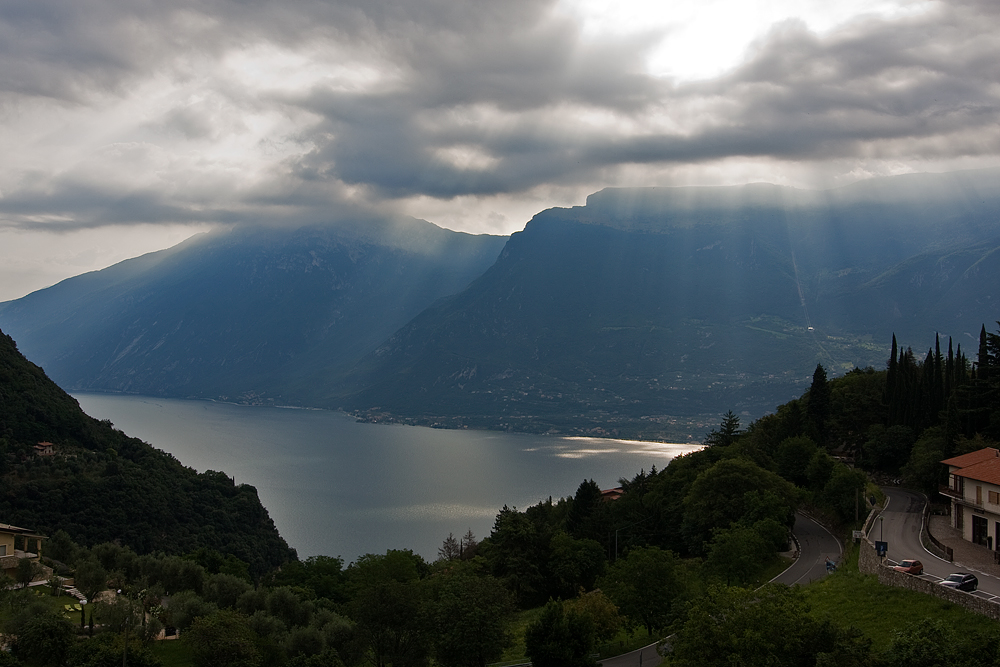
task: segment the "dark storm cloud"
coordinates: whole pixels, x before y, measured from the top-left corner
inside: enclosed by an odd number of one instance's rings
[[[222,143],[227,139],[217,117],[236,127],[238,109],[269,109],[298,119],[290,138],[303,147],[262,168],[251,188],[238,170],[226,170],[227,186],[186,190],[174,168],[169,190],[154,179],[114,182],[114,165],[103,167],[102,180],[80,176],[87,166],[64,170],[52,166],[4,187],[0,215],[7,225],[89,225],[137,222],[229,221],[271,216],[313,219],[362,191],[369,202],[426,195],[442,199],[465,195],[517,194],[545,184],[603,186],[609,174],[628,166],[705,164],[735,158],[812,162],[834,159],[931,160],[1000,153],[1000,9],[992,2],[945,2],[924,13],[891,19],[864,17],[819,36],[793,20],[775,27],[736,69],[710,81],[676,82],[646,74],[646,57],[661,36],[652,33],[595,39],[568,18],[551,13],[552,1],[456,2],[441,0],[322,2],[95,0],[0,0],[0,102],[7,117],[24,123],[17,110],[38,99],[55,100],[66,108],[91,108],[133,95],[144,82],[207,79],[215,88],[157,112],[143,123],[166,154],[173,148],[167,141]],[[315,77],[306,89],[276,91],[213,73],[227,55],[258,43],[305,54],[319,71],[346,61],[376,72],[371,82],[353,87]],[[214,107],[203,99],[209,94],[227,101]],[[125,164],[123,176],[138,169]]]
[[[541,182],[563,182],[591,178],[602,169],[628,163],[694,163],[737,157],[817,160],[848,157],[923,158],[997,153],[1000,148],[998,87],[1000,60],[998,8],[993,4],[955,3],[914,19],[859,21],[820,38],[795,21],[778,27],[760,43],[747,64],[714,81],[673,85],[637,73],[635,50],[607,48],[598,53],[582,49],[572,34],[521,34],[490,38],[447,56],[434,52],[422,60],[407,89],[387,95],[351,97],[315,95],[309,106],[326,115],[326,138],[305,163],[324,163],[329,173],[350,182],[372,185],[391,197],[423,193],[439,197],[517,191]],[[427,114],[444,116],[471,104],[519,114],[467,126],[457,124],[428,130],[420,121]],[[494,159],[485,169],[462,169],[439,158],[434,151],[454,145],[472,145]],[[574,123],[573,110],[605,112],[639,128],[623,132],[612,123],[593,129]],[[676,118],[682,130],[665,132],[655,128],[659,118]]]

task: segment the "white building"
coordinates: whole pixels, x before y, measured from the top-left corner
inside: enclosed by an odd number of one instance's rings
[[[1000,548],[1000,450],[993,448],[986,448],[942,461],[949,469],[949,485],[940,489],[941,494],[951,499],[951,525],[962,533],[963,538],[991,549]]]

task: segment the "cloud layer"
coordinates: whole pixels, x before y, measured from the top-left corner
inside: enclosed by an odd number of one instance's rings
[[[858,16],[818,33],[793,15],[757,37],[742,60],[712,79],[669,78],[651,73],[650,58],[671,34],[647,25],[601,33],[551,2],[531,0],[500,3],[424,0],[321,2],[91,0],[1,0],[0,5],[0,161],[0,228],[68,230],[109,225],[324,221],[374,210],[422,215],[455,228],[508,232],[521,227],[529,210],[574,201],[606,185],[771,181],[802,185],[837,185],[868,175],[1000,164],[1000,6],[989,1],[898,2],[898,13]]]

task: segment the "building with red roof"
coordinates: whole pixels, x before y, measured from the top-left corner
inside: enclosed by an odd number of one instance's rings
[[[940,492],[951,500],[951,525],[962,533],[965,539],[991,549],[1000,548],[1000,450],[993,448],[986,448],[941,461],[949,468],[949,483],[947,487],[941,487]]]

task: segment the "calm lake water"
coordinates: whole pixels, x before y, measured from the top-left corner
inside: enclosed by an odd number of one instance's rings
[[[640,469],[663,468],[672,457],[697,449],[700,445],[557,437],[358,423],[344,414],[329,411],[240,406],[202,401],[94,394],[74,394],[86,413],[98,419],[110,419],[119,429],[169,453],[195,470],[222,470],[239,483],[253,484],[281,534],[302,558],[319,554],[343,557],[346,563],[365,553],[382,553],[391,548],[409,548],[432,561],[449,532],[459,536],[471,529],[478,539],[489,535],[496,514],[504,504],[521,509],[546,499],[573,495],[582,480],[593,478],[601,488],[615,487],[620,477],[633,477]]]

